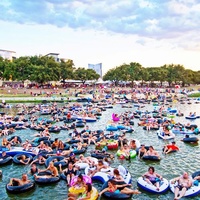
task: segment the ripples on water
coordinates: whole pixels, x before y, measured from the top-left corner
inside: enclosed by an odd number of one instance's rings
[[[200,163],[199,159],[200,151],[199,145],[189,145],[184,143],[180,141],[183,137],[183,135],[177,134],[175,140],[181,151],[167,155],[162,155],[162,148],[167,142],[160,139],[159,140],[155,131],[150,131],[148,132],[143,130],[142,127],[137,126],[138,119],[135,119],[135,125],[134,126],[135,132],[126,134],[127,138],[136,138],[142,143],[148,146],[153,145],[156,150],[160,153],[162,158],[160,162],[145,162],[140,160],[136,158],[130,161],[115,159],[113,165],[111,166],[116,167],[121,164],[127,167],[130,172],[132,176],[132,183],[134,188],[138,187],[137,186],[136,181],[139,176],[146,172],[149,166],[154,166],[157,172],[169,180],[175,177],[180,175],[184,171],[188,171],[190,174],[200,169],[199,165]],[[30,170],[28,166],[22,166],[11,164],[13,165],[2,166],[3,176],[0,180],[0,199],[5,200],[9,199],[14,200],[22,199],[27,200],[49,199],[54,200],[60,200],[67,199],[67,191],[66,182],[62,180],[55,185],[45,186],[40,186],[36,185],[36,189],[28,193],[15,195],[9,194],[6,191],[5,186],[8,182],[10,177],[20,177],[22,173],[26,173]],[[114,112],[119,114],[126,111],[135,111],[136,108],[126,109],[123,108],[119,105],[115,105],[113,109],[107,109],[103,114],[101,118],[98,122],[92,124],[88,124],[92,130],[100,129],[104,130],[107,123],[111,118],[111,114]],[[150,200],[148,199],[163,200],[169,200],[173,199],[173,194],[169,191],[162,195],[153,195],[149,193],[142,191],[142,195],[134,195],[131,199]],[[198,116],[200,113],[198,111],[200,107],[199,105],[194,103],[191,105],[183,104],[185,105],[172,105],[179,110],[184,111],[186,116],[189,112],[197,112]],[[33,138],[33,134],[37,132],[29,129],[27,130],[16,131],[15,135],[19,135],[23,139],[29,138]],[[52,134],[52,139],[58,137],[64,140],[68,137],[68,131],[62,131],[58,134]],[[190,122],[183,117],[175,117],[176,122],[186,123]],[[153,105],[146,105],[142,110],[153,110]],[[197,124],[200,128],[200,118],[191,123]],[[94,186],[100,189],[102,184],[95,182]],[[90,146],[86,155],[89,155],[89,152],[94,149],[94,146]],[[16,110],[6,110],[11,114],[16,113]],[[195,200],[200,199],[200,195],[199,197],[189,198]],[[64,122],[60,122],[58,124],[60,125]]]

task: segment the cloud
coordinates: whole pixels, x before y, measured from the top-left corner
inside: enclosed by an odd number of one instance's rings
[[[63,0],[26,0],[22,2],[21,0],[1,0],[0,5],[1,14],[0,16],[0,20],[19,23],[20,24],[48,24],[59,27],[69,27],[75,29],[91,29],[104,31],[114,33],[133,35],[133,34],[144,37],[157,39],[158,40],[172,38],[178,38],[184,34],[192,36],[198,31],[200,30],[199,22],[200,14],[200,4],[198,0],[118,0],[120,1],[112,0],[73,0],[69,1]]]

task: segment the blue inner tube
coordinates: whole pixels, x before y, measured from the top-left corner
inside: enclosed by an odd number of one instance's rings
[[[49,171],[45,171],[47,172],[41,172],[36,175],[39,177],[35,178],[35,182],[38,184],[50,184],[58,182],[60,179],[60,177],[59,176],[55,177],[51,175],[53,174]],[[45,177],[45,176],[49,176],[50,177]]]
[[[45,162],[43,163],[39,163],[39,161],[37,161],[33,163],[41,165],[45,164]],[[37,155],[32,159],[34,160],[38,159],[39,155]],[[45,155],[41,155],[45,158],[47,157]]]
[[[7,192],[15,194],[23,193],[31,190],[35,187],[35,184],[32,180],[32,182],[25,184],[21,186],[11,186],[7,184],[6,187]]]
[[[73,139],[66,142],[69,144],[71,144],[80,142],[80,140],[73,140]]]
[[[83,123],[78,122],[80,123],[76,123],[76,127],[84,127],[86,125]]]
[[[4,158],[0,158],[0,166],[3,165],[9,164],[12,163],[12,157],[11,156],[7,156]],[[1,159],[2,159],[2,160],[1,161]]]
[[[144,161],[145,160],[156,161],[160,161],[160,158],[156,156],[144,156],[142,157]]]
[[[26,162],[29,157],[30,159],[30,163],[32,160],[32,156],[29,154],[25,154],[21,153],[23,154],[16,154],[13,158],[13,162],[16,164],[22,164],[19,159],[20,159],[21,156],[24,155],[26,156],[26,160],[25,160]]]
[[[190,138],[185,138],[184,137],[183,142],[188,143],[193,143],[198,142],[198,138],[196,137],[188,137]]]
[[[125,194],[112,192],[106,192],[102,194],[102,195],[108,199],[117,200],[123,199],[122,200],[126,199],[130,199],[132,195]],[[102,187],[101,190],[101,191],[106,188],[108,187],[108,182],[105,182]],[[120,184],[125,184],[125,182],[123,182]],[[121,183],[117,183],[118,185]],[[122,187],[121,189],[123,189]]]
[[[18,136],[13,136],[7,140],[10,141],[13,139],[15,138],[13,137],[17,137],[17,140],[21,143],[22,143],[22,139]]]
[[[197,171],[193,173],[192,176],[193,180],[196,176],[200,176],[200,171]]]
[[[42,137],[38,138],[37,142],[40,143],[41,141],[45,141],[49,139],[48,137]]]
[[[60,163],[62,167],[67,167],[67,163],[63,161],[62,160],[66,157],[62,156],[52,156],[48,158],[45,162],[45,166],[48,167],[50,162],[53,161],[54,161],[54,165],[55,167],[59,167],[59,165]]]
[[[81,150],[73,150],[73,153],[77,155],[77,154],[81,154],[86,152],[86,148],[82,148]]]

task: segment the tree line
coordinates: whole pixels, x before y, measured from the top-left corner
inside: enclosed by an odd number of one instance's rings
[[[0,79],[4,80],[21,81],[30,80],[30,81],[42,84],[51,81],[61,81],[65,82],[65,80],[70,79],[80,80],[83,83],[88,80],[98,80],[99,76],[95,71],[91,69],[80,68],[75,68],[72,60],[71,60],[56,62],[53,57],[43,56],[23,56],[25,57],[20,57],[12,61],[0,57]],[[164,65],[160,67],[152,67],[144,68],[140,63],[134,62],[129,63],[131,64],[124,64],[111,69],[107,71],[103,78],[104,82],[108,80],[113,82],[117,85],[121,81],[128,81],[134,84],[134,81],[141,81],[141,85],[142,84],[149,81],[151,85],[155,82],[160,82],[161,87],[164,82],[168,82],[168,86],[172,86],[172,84],[180,84],[183,86],[193,84],[200,84],[200,71],[194,71],[190,69],[185,69],[184,65],[173,65],[175,64]]]
[[[60,62],[56,62],[53,57],[43,56],[27,56],[23,57],[20,57],[15,59],[11,62],[10,60],[4,59],[0,56],[0,79],[5,80],[20,81],[24,82],[25,80],[29,80],[33,82],[36,82],[41,84],[46,83],[50,81],[61,81],[65,82],[65,80],[70,79],[80,80],[83,83],[88,80],[97,80],[100,76],[92,69],[88,69],[82,68],[80,67],[76,69],[72,60],[66,60],[68,61],[61,60]]]
[[[136,81],[141,81],[141,85],[143,85],[145,81],[146,82],[150,82],[150,85],[153,85],[154,82],[160,82],[161,87],[162,86],[164,82],[168,82],[168,85],[171,86],[174,84],[179,84],[183,86],[189,85],[192,84],[200,84],[200,71],[194,71],[190,69],[185,69],[183,65],[177,65],[171,64],[167,65],[167,64],[160,67],[147,67],[149,68],[142,67],[142,65],[136,62],[132,62],[129,64],[124,64],[111,69],[103,76],[103,80],[106,81],[108,80],[113,82],[117,84],[121,81],[128,81],[132,83],[133,86],[135,80]]]

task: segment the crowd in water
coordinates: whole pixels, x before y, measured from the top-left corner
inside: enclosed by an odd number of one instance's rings
[[[175,138],[174,131],[185,131],[187,139],[189,134],[199,134],[198,126],[193,124],[183,124],[174,121],[174,116],[183,117],[183,113],[171,107],[172,103],[190,104],[191,102],[187,97],[184,90],[181,92],[185,95],[180,96],[170,89],[161,89],[139,88],[141,89],[123,90],[108,94],[105,90],[96,91],[91,99],[79,98],[79,102],[72,102],[62,106],[56,103],[32,105],[19,104],[15,106],[19,111],[16,116],[7,115],[2,110],[0,118],[0,134],[2,141],[0,162],[9,158],[12,152],[12,159],[14,163],[31,166],[28,174],[34,175],[34,183],[28,179],[27,174],[23,174],[21,179],[11,178],[7,186],[7,191],[14,192],[12,186],[23,186],[31,183],[33,188],[35,183],[41,184],[58,182],[61,178],[65,180],[69,189],[68,200],[79,199],[79,200],[90,199],[95,199],[103,194],[108,198],[116,195],[123,199],[124,195],[141,194],[138,190],[130,188],[131,175],[123,166],[116,168],[112,167],[113,162],[116,152],[120,159],[125,159],[129,160],[137,155],[139,159],[147,159],[155,161],[160,161],[160,153],[155,150],[153,146],[148,147],[140,143],[137,139],[133,138],[129,141],[126,136],[134,131],[134,124],[141,126],[147,131],[157,131],[161,138],[166,140]],[[119,104],[123,107],[128,106],[129,111],[119,114],[113,112],[115,120],[109,115],[105,130],[92,130],[92,125],[88,125],[89,122],[98,123],[98,120],[106,109],[113,109],[114,104]],[[183,175],[173,180],[179,182],[178,186],[174,187],[175,199],[179,199],[185,195],[187,189],[191,187],[193,183],[188,177],[186,171]],[[142,176],[146,183],[155,186],[152,191],[159,193],[163,176],[156,173],[154,167],[149,167],[148,171]],[[16,134],[23,129],[37,130],[32,139],[28,138],[24,141]],[[173,141],[167,145],[163,146],[163,153],[166,154],[180,150],[175,141]],[[99,193],[92,185],[92,180],[100,180],[102,177],[104,185],[102,189]],[[59,131],[65,131],[69,133],[65,140],[59,138]],[[90,145],[94,147],[90,157],[84,155]],[[146,104],[154,104],[154,110],[144,110]],[[58,132],[58,137],[52,140],[51,135]],[[45,169],[39,166],[45,164]],[[134,106],[136,110],[130,110]],[[194,180],[200,178],[197,175]],[[120,131],[115,132],[115,128]],[[5,102],[2,107],[6,106]],[[112,152],[107,150],[115,150]]]

